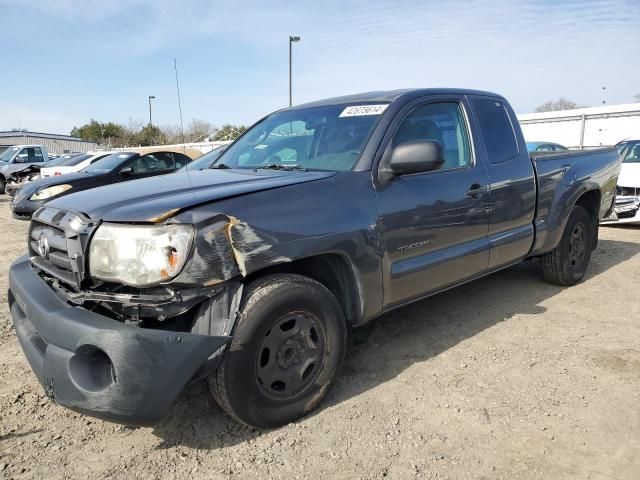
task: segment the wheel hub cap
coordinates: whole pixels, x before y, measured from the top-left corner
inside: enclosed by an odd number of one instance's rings
[[[585,230],[582,224],[577,224],[573,229],[569,243],[569,259],[572,266],[575,267],[579,265],[584,257],[586,252],[586,239]]]
[[[325,354],[325,337],[324,332],[318,319],[308,313],[292,313],[277,319],[268,330],[261,341],[256,357],[256,380],[261,389],[268,395],[278,397],[291,396],[301,392],[313,383],[322,366]]]

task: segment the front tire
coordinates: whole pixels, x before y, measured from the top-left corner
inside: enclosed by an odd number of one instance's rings
[[[0,194],[4,194],[5,193],[6,185],[6,179],[5,181],[4,177],[0,176]]]
[[[593,221],[588,212],[582,206],[575,206],[572,210],[559,243],[554,250],[541,256],[541,264],[544,277],[548,282],[564,286],[569,286],[578,283],[584,276],[589,265],[591,252],[594,245],[596,234]]]
[[[271,428],[284,425],[303,416],[316,407],[325,396],[345,355],[347,334],[345,318],[339,303],[325,286],[307,277],[291,274],[275,274],[256,280],[246,288],[239,311],[232,341],[225,353],[218,369],[209,378],[210,389],[215,399],[230,416],[247,425],[260,428]]]

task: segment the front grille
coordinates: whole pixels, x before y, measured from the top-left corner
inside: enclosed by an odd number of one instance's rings
[[[85,251],[87,240],[94,225],[90,220],[79,214],[48,207],[44,207],[37,211],[32,218],[29,231],[29,251],[32,263],[35,267],[56,278],[75,289],[79,289],[85,276]]]

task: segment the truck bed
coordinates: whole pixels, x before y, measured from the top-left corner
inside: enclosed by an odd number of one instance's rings
[[[616,148],[605,148],[587,151],[573,151],[530,155],[536,173],[537,183],[537,208],[535,220],[536,238],[532,254],[537,255],[549,250],[556,244],[564,228],[569,213],[577,198],[585,192],[591,190],[603,192],[593,200],[598,202],[598,220],[604,218],[613,205],[615,196],[616,179],[620,169],[621,160]]]

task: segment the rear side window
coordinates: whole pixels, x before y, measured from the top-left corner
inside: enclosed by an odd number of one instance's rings
[[[496,164],[509,160],[517,155],[517,146],[514,132],[507,112],[502,102],[493,100],[475,100],[474,104],[485,144],[490,163]]]

